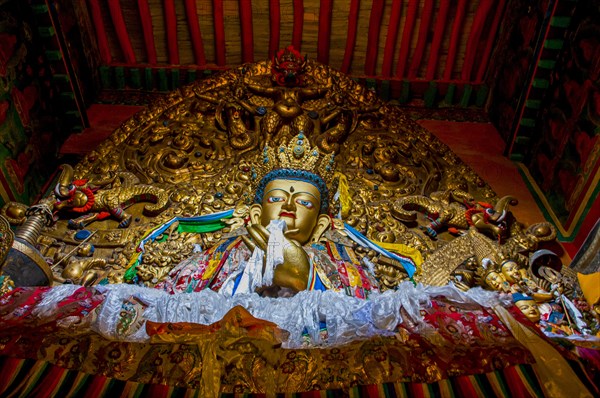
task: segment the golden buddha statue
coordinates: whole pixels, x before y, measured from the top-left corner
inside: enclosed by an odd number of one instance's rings
[[[232,236],[199,254],[183,261],[169,273],[169,277],[157,286],[171,293],[202,290],[208,287],[228,295],[233,294],[257,292],[269,296],[291,295],[304,290],[343,289],[351,295],[364,298],[372,291],[378,290],[378,282],[369,267],[371,260],[358,255],[354,248],[355,244],[340,244],[324,238],[324,233],[332,226],[332,219],[328,214],[333,208],[333,192],[328,187],[335,187],[333,155],[322,155],[317,146],[313,147],[305,135],[301,132],[286,145],[281,145],[277,148],[265,147],[262,153],[262,161],[252,165],[252,178],[255,189],[254,203],[247,211],[248,222],[245,229],[241,228],[232,232]],[[405,258],[404,263],[409,265],[406,275],[412,274],[411,264]],[[336,230],[333,234],[342,234]],[[224,262],[217,259],[229,259]]]

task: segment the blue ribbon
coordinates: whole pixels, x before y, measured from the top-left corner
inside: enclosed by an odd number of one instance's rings
[[[352,227],[344,222],[345,229],[349,237],[357,243],[376,251],[380,254],[397,261],[401,264],[411,279],[416,270],[416,266],[411,260],[390,252],[374,243]]]

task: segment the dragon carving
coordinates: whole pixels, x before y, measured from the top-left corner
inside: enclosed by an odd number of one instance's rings
[[[61,175],[54,191],[54,197],[51,203],[55,214],[62,212],[79,214],[79,216],[68,220],[68,224],[70,228],[81,229],[93,221],[106,219],[112,217],[119,221],[119,228],[126,228],[131,224],[132,216],[124,210],[128,207],[139,202],[151,202],[144,207],[144,214],[156,216],[169,206],[169,194],[163,189],[154,186],[132,183],[121,185],[119,178],[115,175],[105,181],[94,184],[87,180],[73,180],[73,168],[69,165],[63,165]],[[111,185],[108,190],[103,187]]]
[[[456,234],[473,227],[480,231],[500,240],[504,239],[509,231],[510,215],[508,207],[518,203],[515,197],[509,196],[502,197],[495,206],[482,202],[477,202],[466,192],[459,190],[449,190],[441,192],[433,192],[430,197],[419,195],[412,195],[397,200],[392,207],[392,216],[404,222],[417,222],[418,212],[424,213],[430,222],[424,229],[426,234],[432,237],[436,237],[438,233],[445,228],[450,232]]]

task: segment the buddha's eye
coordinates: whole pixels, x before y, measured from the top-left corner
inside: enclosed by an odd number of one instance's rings
[[[314,206],[312,202],[308,200],[302,199],[296,199],[296,203],[301,205],[309,209],[312,209]]]
[[[272,203],[283,202],[285,199],[282,197],[274,196],[270,196],[267,201],[269,202],[267,203]]]

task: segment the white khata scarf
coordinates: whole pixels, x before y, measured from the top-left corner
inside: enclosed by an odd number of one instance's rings
[[[267,227],[270,234],[267,244],[266,257],[265,262],[265,252],[257,246],[254,250],[249,260],[244,264],[240,264],[238,271],[233,273],[228,277],[219,291],[224,294],[231,295],[246,293],[253,293],[257,288],[272,285],[273,281],[274,271],[277,266],[283,263],[284,259],[283,255],[285,246],[291,244],[284,237],[284,232],[286,225],[284,220],[272,220]],[[235,283],[241,272],[242,274],[239,283],[235,287]]]

